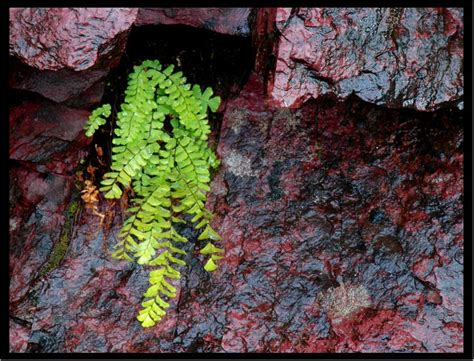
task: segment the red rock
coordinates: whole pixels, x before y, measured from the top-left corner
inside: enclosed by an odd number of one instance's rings
[[[10,111],[9,158],[33,163],[37,169],[43,172],[47,170],[62,174],[72,171],[77,165],[82,156],[81,149],[91,141],[84,136],[83,127],[90,113],[89,111],[72,109],[61,105],[45,101],[43,102],[24,102]]]
[[[443,304],[442,303],[442,298],[438,292],[431,290],[427,292],[427,301],[434,304],[439,305]]]
[[[88,145],[81,129],[89,113],[47,101],[24,101],[12,107],[10,113],[10,239],[10,282],[11,349],[20,352],[445,352],[461,352],[463,347],[463,166],[461,113],[454,109],[424,114],[386,109],[352,98],[339,103],[332,99],[312,101],[297,109],[279,108],[269,104],[262,77],[253,73],[238,97],[227,99],[219,134],[214,135],[221,164],[213,180],[207,206],[214,213],[213,226],[223,237],[225,256],[214,273],[204,273],[200,245],[188,242],[188,266],[182,268],[183,278],[175,283],[180,295],[172,300],[167,316],[156,326],[144,331],[135,317],[148,282],[145,269],[109,258],[123,219],[123,203],[100,200],[99,211],[108,214],[103,226],[98,217],[85,209],[73,216],[65,213],[74,189],[72,172]],[[53,271],[34,281],[59,239],[67,220],[73,223],[65,258]],[[322,15],[296,20],[289,8],[276,13],[277,25],[284,33],[294,21],[302,21],[308,28],[326,26],[335,20]],[[270,28],[271,11],[262,20],[259,38]],[[459,30],[453,16],[445,31],[455,37]],[[197,233],[189,227],[178,230],[195,241]],[[77,96],[71,95],[66,102],[76,102]]]
[[[40,173],[22,166],[15,166],[10,169],[10,180],[16,187],[14,202],[10,216],[10,255],[9,259],[10,279],[10,304],[13,305],[18,303],[30,292],[34,285],[33,283],[39,272],[48,259],[55,244],[59,242],[61,231],[65,220],[62,212],[66,209],[72,186],[72,178],[51,174]]]
[[[269,92],[277,105],[296,108],[310,98],[317,98],[324,94],[333,94],[340,98],[345,98],[353,93],[365,101],[394,108],[405,107],[426,111],[436,110],[447,102],[457,103],[463,95],[463,21],[463,10],[458,8],[435,9],[431,8],[381,9],[375,8],[355,9],[333,8],[298,8],[293,11],[287,8],[278,8],[276,22],[281,34],[276,43],[277,55],[274,82],[269,84]]]
[[[27,347],[28,340],[31,332],[29,328],[21,325],[11,320],[10,321],[9,327],[10,341],[10,352],[19,353],[25,352]]]
[[[166,24],[171,25],[187,25],[195,27],[202,28],[224,34],[246,36],[250,36],[249,17],[251,13],[251,8],[140,8],[134,26]]]
[[[203,272],[199,254],[183,271],[183,282],[177,285],[180,299],[174,299],[165,320],[152,329],[142,331],[134,316],[147,281],[145,270],[105,257],[115,240],[122,217],[113,217],[109,235],[102,234],[98,217],[86,212],[78,219],[65,259],[57,269],[42,280],[44,290],[36,296],[37,310],[25,311],[25,302],[32,298],[28,275],[35,272],[41,255],[48,255],[48,239],[53,239],[61,221],[52,217],[39,222],[32,216],[30,224],[37,227],[31,238],[15,236],[12,251],[15,255],[13,289],[25,298],[15,299],[10,311],[17,319],[33,319],[30,336],[14,338],[15,348],[48,352],[456,352],[462,351],[463,313],[462,292],[462,187],[455,193],[427,186],[433,182],[429,175],[456,183],[462,180],[462,127],[452,120],[460,115],[455,112],[440,112],[426,115],[431,121],[396,110],[383,109],[354,99],[341,103],[330,101],[310,103],[296,110],[274,108],[265,102],[263,81],[253,74],[238,98],[228,100],[219,138],[218,152],[222,163],[213,181],[207,205],[215,214],[213,226],[224,238],[225,257],[216,271],[209,275]],[[28,184],[38,184],[34,193],[17,186],[19,204],[53,204],[52,195],[60,192],[39,177],[29,177]],[[101,210],[114,210],[113,201],[99,204]],[[29,104],[25,113],[38,114],[38,105]],[[15,119],[21,119],[20,110],[14,110]],[[45,126],[41,132],[53,131]]]
[[[10,8],[10,55],[17,57],[24,63],[41,70],[52,70],[69,69],[77,71],[88,69],[100,62],[113,66],[119,59],[123,52],[129,30],[136,18],[138,10],[133,8]]]
[[[67,207],[73,185],[73,171],[82,157],[86,155],[85,146],[91,141],[84,136],[82,128],[89,115],[88,111],[71,109],[48,101],[38,102],[26,101],[10,109],[10,121],[9,156],[12,161],[16,161],[10,169],[11,197],[12,207],[10,215],[10,244],[11,248],[10,259],[10,304],[17,304],[29,292],[38,274],[49,258],[53,248],[58,243],[65,220],[63,213]]]
[[[252,35],[252,44],[256,54],[254,68],[255,73],[264,75],[264,85],[273,84],[274,80],[275,56],[275,52],[277,51],[275,37],[277,33],[276,22],[276,17],[278,8],[260,8],[256,10],[256,17],[254,24]]]
[[[15,62],[11,62],[10,67],[10,74],[9,85],[11,88],[29,91],[37,93],[47,98],[59,103],[65,103],[81,107],[87,107],[99,103],[103,94],[105,83],[103,80],[110,70],[109,68],[97,69],[89,69],[82,71],[75,71],[67,69],[62,69],[57,71],[41,70]]]
[[[97,105],[102,102],[103,97],[106,85],[105,80],[99,80],[78,95],[72,97],[63,103],[69,107],[83,109],[90,109],[92,105]]]

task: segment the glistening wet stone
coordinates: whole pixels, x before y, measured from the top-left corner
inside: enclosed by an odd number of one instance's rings
[[[427,116],[413,112],[384,110],[352,99],[344,103],[327,100],[309,104],[296,111],[286,111],[265,107],[259,97],[247,98],[248,93],[258,94],[264,86],[253,76],[239,97],[229,102],[224,118],[218,151],[224,162],[214,180],[208,204],[217,216],[213,223],[222,235],[226,254],[219,269],[211,274],[204,272],[198,255],[184,267],[178,295],[165,319],[153,329],[141,330],[134,314],[148,279],[142,267],[111,260],[107,255],[119,225],[120,212],[113,218],[111,230],[105,236],[98,225],[98,219],[90,213],[83,213],[65,261],[59,268],[42,280],[42,288],[38,295],[28,345],[28,350],[131,352],[453,352],[462,350],[462,265],[456,260],[463,251],[462,220],[462,129],[457,112],[440,112]],[[234,171],[225,156],[243,142],[250,156],[251,144],[261,157],[249,156],[252,176]],[[24,349],[24,332],[17,331],[12,343],[16,349]],[[236,120],[240,129],[266,129],[253,132],[250,143],[246,132],[236,133]],[[101,205],[103,209],[114,206],[109,202]]]
[[[307,100],[331,93],[341,99],[353,94],[368,102],[393,108],[412,108],[423,111],[434,110],[456,101],[462,109],[463,85],[463,41],[464,29],[462,8],[278,8],[274,16],[278,33],[274,44],[276,63],[271,72],[275,74],[269,84],[269,92],[278,105],[297,108]]]
[[[271,107],[260,76],[253,74],[239,94],[238,83],[245,82],[246,74],[235,67],[229,82],[218,83],[225,78],[225,66],[210,63],[208,69],[221,69],[215,79],[225,98],[222,124],[213,129],[222,165],[214,178],[207,205],[216,214],[212,225],[222,234],[225,257],[212,275],[204,271],[198,244],[188,243],[187,264],[167,316],[155,328],[143,330],[135,317],[148,282],[147,271],[141,266],[110,259],[110,252],[125,216],[123,202],[102,200],[98,209],[108,215],[104,221],[82,206],[74,217],[67,251],[59,265],[42,277],[34,278],[48,258],[61,235],[73,186],[73,169],[86,145],[79,129],[87,113],[43,101],[19,102],[11,113],[11,145],[10,200],[12,209],[10,222],[11,250],[10,350],[17,352],[418,352],[459,352],[463,346],[463,134],[461,113],[453,108],[431,113],[383,109],[351,97],[340,103],[325,96],[294,110]],[[181,59],[187,69],[199,68],[192,61],[197,50],[189,47],[178,57],[170,49],[166,61]],[[141,57],[157,56],[156,39],[145,38]],[[182,228],[193,241],[197,234]],[[195,80],[209,74],[194,72]],[[235,54],[228,48],[223,55]]]

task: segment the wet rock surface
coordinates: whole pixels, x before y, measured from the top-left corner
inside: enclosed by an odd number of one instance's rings
[[[189,244],[188,265],[182,269],[184,276],[179,285],[179,296],[174,300],[166,318],[154,328],[143,330],[135,319],[141,295],[147,284],[147,273],[142,267],[110,259],[109,254],[124,216],[124,203],[102,202],[99,209],[109,216],[101,226],[98,218],[84,209],[75,220],[73,233],[63,262],[30,288],[22,283],[26,297],[11,305],[11,351],[49,352],[462,352],[463,177],[462,128],[459,112],[450,110],[430,115],[397,110],[384,110],[352,98],[342,104],[326,98],[295,110],[268,107],[264,99],[262,82],[253,75],[240,95],[227,103],[218,146],[222,164],[212,183],[208,204],[215,214],[214,226],[222,235],[226,255],[217,271],[209,275],[203,270],[197,246]],[[13,253],[23,248],[13,242]]]
[[[53,70],[68,69],[79,71],[90,68],[99,62],[110,64],[118,61],[126,43],[127,33],[136,18],[138,9],[114,8],[11,8],[9,12],[10,36],[10,55],[18,58],[24,63],[41,70]]]
[[[149,25],[187,25],[195,27],[202,28],[224,34],[246,36],[250,36],[249,18],[251,14],[251,8],[139,8],[134,26]]]
[[[409,77],[410,94],[394,100],[391,88],[381,101],[365,98],[366,88],[340,102],[320,90],[316,99],[304,104],[290,86],[285,97],[298,109],[278,108],[265,91],[274,77],[267,78],[273,39],[266,39],[274,16],[286,39],[295,39],[294,50],[286,54],[280,37],[280,49],[275,55],[300,69],[305,82],[321,84],[331,77],[341,76],[326,93],[341,96],[337,87],[352,76],[344,62],[318,68],[330,73],[310,80],[308,73],[315,64],[293,52],[307,49],[297,42],[301,22],[314,43],[322,27],[355,54],[361,48],[349,38],[356,35],[352,10],[340,9],[346,21],[322,8],[318,14],[280,8],[257,13],[259,30],[252,36],[226,36],[199,29],[175,25],[141,26],[132,29],[121,63],[110,73],[102,102],[119,105],[128,70],[146,58],[177,64],[190,82],[211,87],[224,98],[218,114],[213,115],[211,143],[216,145],[221,165],[212,182],[207,206],[215,215],[212,226],[224,237],[225,257],[212,275],[204,271],[199,242],[186,244],[188,253],[177,293],[165,318],[152,329],[142,329],[135,317],[148,282],[148,271],[141,266],[115,260],[109,256],[126,215],[127,200],[100,202],[98,210],[106,216],[103,221],[82,203],[79,192],[85,177],[97,183],[105,169],[110,145],[109,124],[90,142],[81,132],[91,106],[101,99],[110,62],[78,72],[37,70],[18,65],[10,76],[10,86],[16,89],[10,109],[10,352],[463,352],[463,114],[454,106],[462,93],[462,78],[453,81],[461,56],[458,40],[463,38],[458,11],[451,9],[435,14],[430,8],[420,21],[415,8],[399,14],[399,25],[385,13],[365,19],[380,28],[366,36],[369,45],[393,24],[392,47],[384,55],[387,64],[414,44],[425,44],[426,53],[406,55],[434,62],[427,78]],[[198,16],[191,25],[222,32],[235,27],[233,23],[208,23]],[[361,98],[391,107],[407,106],[430,111],[449,99],[451,106],[429,113],[403,109],[387,109],[363,102]],[[30,60],[35,67],[49,69],[47,54],[41,55],[41,48],[32,43],[39,56]],[[43,10],[12,9],[18,22]],[[145,9],[137,18],[144,24],[157,14]],[[179,231],[195,242],[198,233],[183,227]],[[431,77],[450,58],[443,77]],[[373,49],[367,46],[367,62],[355,67],[369,67]],[[164,12],[171,22],[181,19],[177,12]],[[435,38],[425,36],[430,27],[440,30]],[[249,42],[258,52],[254,67]],[[64,68],[78,65],[73,63],[50,62]],[[329,50],[324,47],[314,53],[323,57]],[[95,144],[100,144],[105,155],[101,159]],[[398,82],[407,74],[393,73]],[[259,73],[247,77],[252,66]],[[437,52],[439,57],[431,60],[429,52]],[[350,54],[335,53],[333,59]],[[281,75],[277,70],[275,87]]]
[[[90,69],[78,72],[67,69],[63,69],[55,71],[45,70],[39,70],[23,64],[16,60],[11,58],[10,60],[9,85],[12,89],[31,92],[39,94],[48,99],[78,108],[87,108],[100,102],[105,88],[105,78],[109,72],[110,68],[94,69]]]
[[[463,94],[463,10],[458,8],[368,8],[358,9],[336,8],[278,8],[276,16],[277,27],[281,34],[276,42],[277,58],[274,82],[269,85],[269,91],[278,105],[298,108],[306,99],[317,98],[324,94],[333,94],[340,98],[344,98],[353,93],[365,101],[394,108],[413,108],[424,111],[437,109],[447,102],[459,101]]]
[[[31,101],[27,100],[12,108],[10,112],[9,158],[29,165],[41,172],[48,172],[60,174],[70,174],[79,161],[84,146],[91,142],[84,136],[83,127],[90,113],[89,111],[75,109],[43,100]]]
[[[47,262],[64,231],[65,213],[71,200],[74,170],[81,158],[87,154],[85,147],[89,142],[83,134],[82,127],[89,114],[87,111],[71,109],[48,101],[24,101],[10,109],[10,131],[9,144],[10,172],[10,306],[14,307],[30,292],[41,269]]]
[[[137,15],[137,9],[88,8],[10,8],[10,37],[9,86],[14,89],[33,92],[53,101],[77,108],[87,108],[100,102],[105,86],[105,78],[111,69],[117,66],[125,49],[129,31]]]

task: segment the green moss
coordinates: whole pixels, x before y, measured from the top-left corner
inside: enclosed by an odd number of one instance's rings
[[[39,278],[42,278],[55,269],[58,268],[64,258],[70,243],[70,237],[72,233],[72,227],[74,218],[77,211],[79,207],[79,203],[78,198],[73,196],[69,205],[65,213],[66,218],[60,237],[59,242],[54,246],[49,258],[47,262],[43,266],[39,272]]]
[[[78,199],[73,199],[70,204],[67,210],[68,217],[68,221],[69,220],[74,217],[79,207],[79,203]]]

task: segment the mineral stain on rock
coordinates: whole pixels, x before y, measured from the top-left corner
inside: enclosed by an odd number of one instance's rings
[[[333,324],[337,324],[350,317],[354,314],[362,310],[371,306],[370,296],[366,288],[362,285],[347,285],[343,283],[336,288],[331,288],[322,294],[318,295],[317,304],[327,313],[329,318]]]
[[[379,237],[375,240],[374,248],[378,249],[382,249],[384,251],[391,253],[402,253],[403,249],[400,242],[399,241],[396,236],[390,235],[383,235]]]
[[[227,155],[225,156],[224,160],[225,164],[228,168],[229,172],[235,175],[240,176],[254,176],[255,172],[252,169],[251,165],[251,161],[249,158],[242,155],[236,151],[232,151]]]

